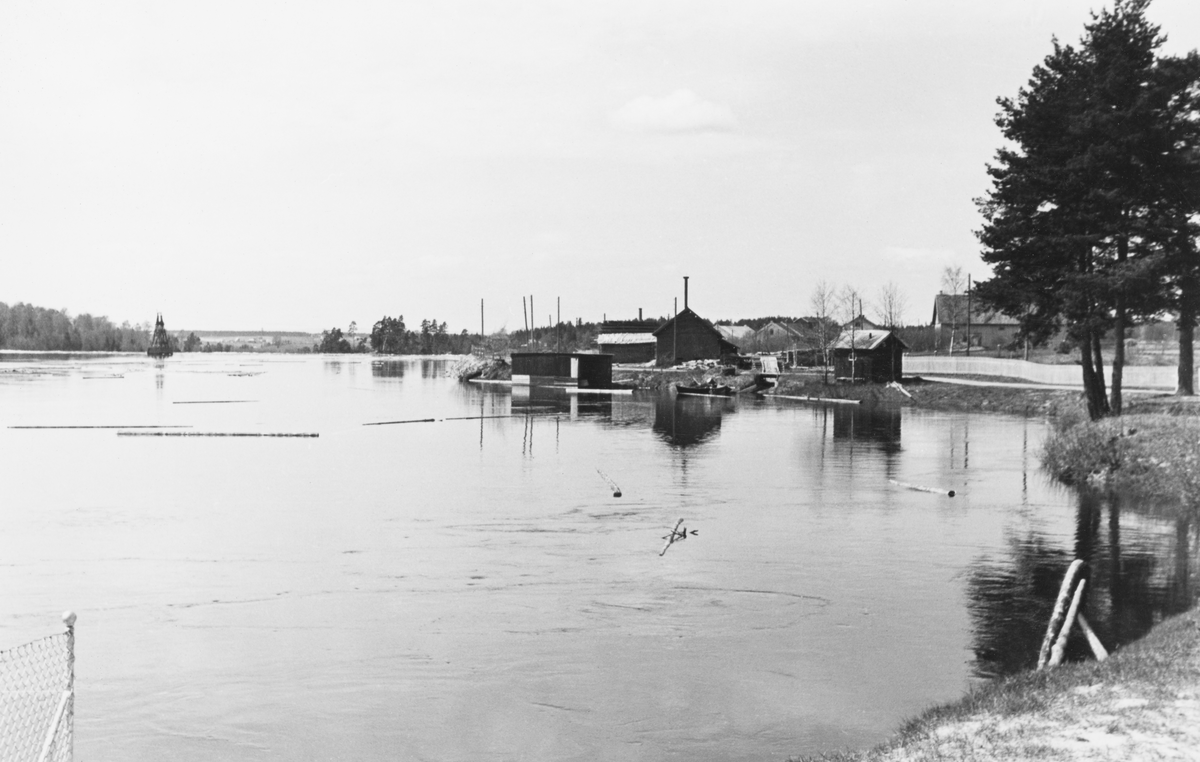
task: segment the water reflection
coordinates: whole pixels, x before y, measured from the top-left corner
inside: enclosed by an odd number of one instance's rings
[[[530,415],[547,414],[565,415],[572,419],[602,417],[607,418],[612,415],[613,402],[611,397],[592,395],[568,394],[560,389],[534,386],[513,386],[511,395],[512,413],[525,413]]]
[[[736,409],[733,402],[727,398],[695,396],[678,396],[673,399],[666,397],[659,398],[654,412],[653,431],[662,440],[673,447],[682,448],[695,447],[716,436],[719,431],[723,415]]]
[[[881,452],[892,453],[899,451],[901,443],[901,409],[881,407],[865,408],[860,406],[834,405],[832,411],[834,440],[843,440],[867,442],[878,445]]]
[[[1192,547],[1200,538],[1194,522],[1186,519],[1167,521],[1125,510],[1120,498],[1103,499],[1093,494],[1078,495],[1074,552],[1066,551],[1035,531],[1007,538],[1007,556],[1001,559],[981,558],[972,565],[968,579],[969,608],[974,624],[975,675],[993,678],[1033,667],[1063,575],[1074,557],[1086,559],[1089,575],[1084,612],[1090,624],[1109,650],[1139,639],[1164,618],[1185,611],[1196,603],[1200,591],[1194,583],[1196,554]],[[1077,627],[1068,643],[1067,659],[1089,658],[1090,650]],[[1136,540],[1123,541],[1122,530],[1128,531]]]
[[[372,377],[393,378],[400,379],[404,377],[408,363],[401,360],[376,360],[371,363]]]

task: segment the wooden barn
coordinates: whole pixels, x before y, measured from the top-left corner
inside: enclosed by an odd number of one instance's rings
[[[660,366],[669,366],[693,360],[716,360],[726,355],[736,354],[738,350],[736,346],[725,338],[717,328],[687,307],[685,302],[685,308],[655,331],[657,363]]]
[[[590,388],[612,388],[613,355],[607,354],[566,353],[513,353],[511,357],[512,363],[512,381],[514,385],[533,385]]]
[[[839,380],[858,382],[886,383],[900,380],[902,376],[903,355],[908,346],[891,331],[876,329],[863,331],[844,331],[833,344],[831,350],[835,377]]]
[[[656,340],[653,332],[659,325],[657,321],[639,319],[624,321],[606,321],[602,323],[596,341],[601,353],[612,355],[615,363],[641,364],[656,360]]]

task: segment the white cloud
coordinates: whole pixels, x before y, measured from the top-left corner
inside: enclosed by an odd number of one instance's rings
[[[736,129],[737,123],[732,111],[728,107],[705,100],[688,89],[679,89],[664,97],[640,96],[622,106],[610,114],[610,122],[620,129],[637,132],[675,133],[724,132]]]

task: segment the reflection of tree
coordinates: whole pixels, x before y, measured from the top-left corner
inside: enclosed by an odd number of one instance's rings
[[[673,447],[686,448],[696,446],[714,436],[719,430],[724,412],[732,403],[726,398],[694,396],[684,396],[673,399],[660,399],[656,406],[653,430],[664,441]]]
[[[406,367],[406,362],[380,361],[376,361],[371,363],[372,371],[372,376],[378,377],[397,378],[404,378]]]
[[[1008,537],[1010,558],[998,562],[981,559],[972,566],[968,583],[968,607],[974,630],[975,673],[981,677],[994,677],[1017,672],[1035,666],[1039,649],[1061,578],[1071,560],[1070,554],[1049,545],[1046,539],[1033,533],[1026,537]]]
[[[887,453],[899,452],[901,435],[901,410],[897,408],[865,408],[861,406],[835,405],[833,409],[833,436],[835,440],[845,440],[869,442],[878,444],[881,450]]]
[[[1092,494],[1080,494],[1074,548],[1069,550],[1053,546],[1048,539],[1033,532],[1025,537],[1009,537],[1007,559],[981,559],[972,566],[968,582],[969,608],[974,627],[975,672],[983,678],[1009,674],[1033,666],[1062,577],[1071,561],[1078,556],[1088,562],[1089,573],[1084,613],[1109,650],[1141,638],[1160,619],[1187,610],[1197,597],[1192,585],[1191,522],[1166,522],[1138,516],[1134,537],[1122,537],[1120,499],[1104,500]],[[1067,659],[1088,658],[1090,651],[1076,629],[1068,643]],[[1106,506],[1109,513],[1106,532],[1102,514]]]

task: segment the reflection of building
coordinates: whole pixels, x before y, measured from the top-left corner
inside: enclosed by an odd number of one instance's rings
[[[557,387],[533,385],[528,386],[514,385],[511,389],[511,410],[513,414],[548,415],[567,415],[572,420],[582,417],[595,416],[611,416],[613,408],[613,398],[607,395],[590,395],[570,394]]]
[[[698,445],[712,437],[719,431],[723,414],[730,404],[729,398],[692,396],[673,399],[660,399],[655,407],[654,432],[667,443],[675,447],[686,448]]]
[[[842,332],[831,348],[835,377],[839,379],[884,383],[901,380],[902,374],[902,357],[908,346],[891,331],[875,330]]]
[[[900,449],[901,437],[901,409],[883,407],[867,408],[857,405],[833,405],[833,436],[835,440],[842,439],[876,443],[886,452],[895,452]]]

